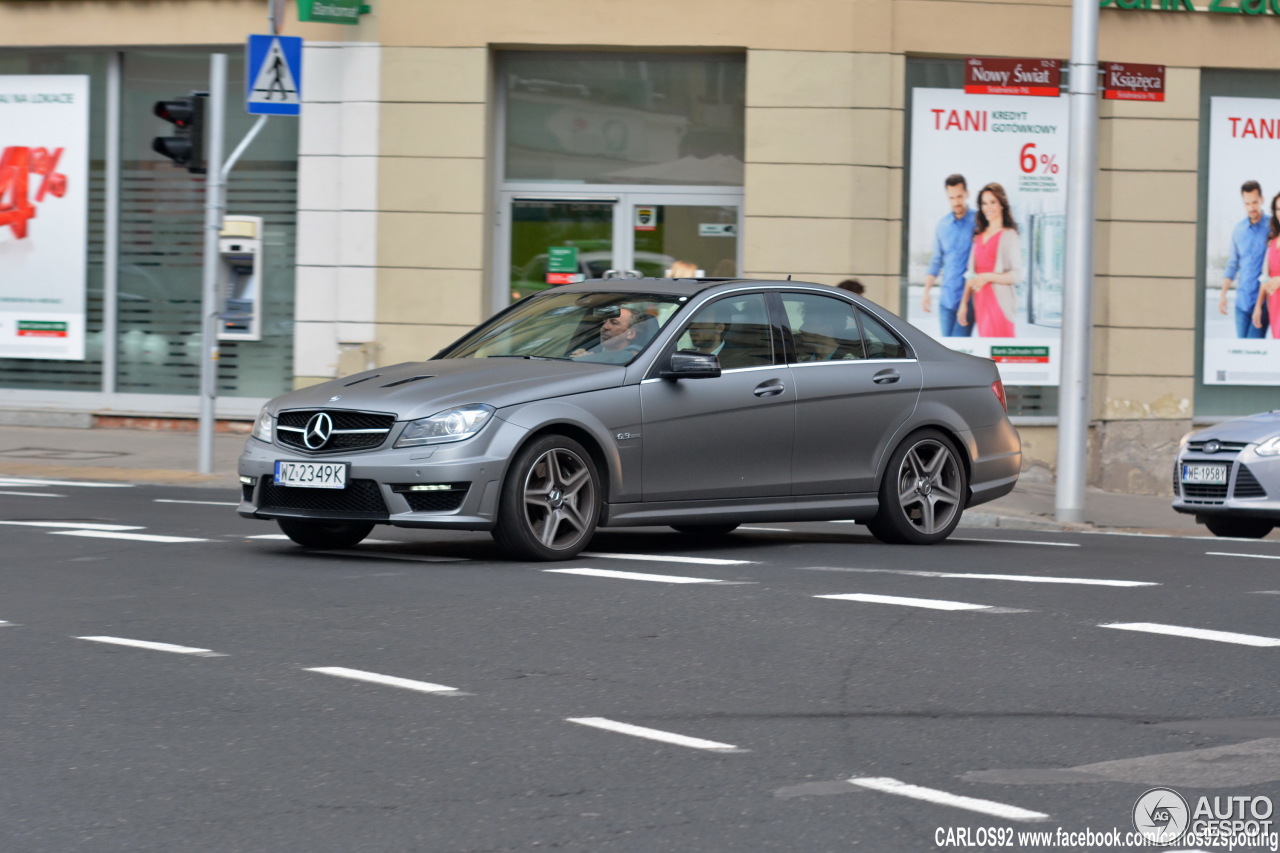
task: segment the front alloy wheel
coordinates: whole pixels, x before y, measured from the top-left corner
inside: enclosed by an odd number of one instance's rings
[[[497,522],[492,535],[501,547],[517,558],[545,561],[570,559],[584,549],[594,534],[600,514],[599,478],[590,455],[578,442],[564,436],[548,435],[531,443],[518,454],[504,483]]]
[[[937,430],[922,430],[909,437],[892,454],[879,490],[880,506],[876,516],[868,523],[868,528],[881,541],[897,544],[934,544],[945,540],[958,524],[967,494],[966,474],[957,452],[948,438]]]

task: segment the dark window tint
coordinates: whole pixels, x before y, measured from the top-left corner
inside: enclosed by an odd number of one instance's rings
[[[782,301],[795,343],[797,362],[841,360],[856,360],[864,358],[864,350],[852,304],[845,301],[815,294],[782,293]]]
[[[884,325],[861,310],[859,314],[867,349],[866,358],[908,358],[910,355],[904,343]]]
[[[718,356],[722,369],[729,369],[770,365],[774,363],[771,334],[764,294],[750,294],[720,300],[704,307],[693,317],[678,341],[679,348],[713,353]]]

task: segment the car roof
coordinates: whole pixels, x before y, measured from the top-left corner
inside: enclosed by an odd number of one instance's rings
[[[784,287],[792,284],[818,286],[811,283],[737,278],[705,278],[620,278],[590,279],[574,284],[559,286],[557,290],[575,292],[598,292],[604,290],[621,293],[663,294],[690,296],[727,284]]]

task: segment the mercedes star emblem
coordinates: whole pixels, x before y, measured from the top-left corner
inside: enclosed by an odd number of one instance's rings
[[[1203,452],[1210,454],[1218,452],[1221,448],[1221,443],[1217,440],[1210,439],[1203,446]]]
[[[333,432],[333,423],[331,418],[327,413],[319,412],[311,417],[308,422],[304,433],[303,440],[306,447],[312,450],[319,450],[327,444]]]

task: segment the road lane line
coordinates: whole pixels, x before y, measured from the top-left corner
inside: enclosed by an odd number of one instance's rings
[[[1003,539],[993,539],[970,537],[960,537],[950,536],[947,541],[956,541],[990,543],[1019,544],[1030,545],[1060,547],[1080,547],[1080,543],[1073,543],[1031,540]]]
[[[2,476],[0,480],[0,486],[71,486],[97,488],[132,488],[134,484],[119,483],[69,481],[17,478]]]
[[[1250,558],[1276,560],[1280,560],[1280,555],[1265,555],[1227,552],[1206,552],[1206,555],[1211,556],[1241,557]]]
[[[813,596],[817,598],[888,604],[949,611],[994,610],[994,606],[953,601],[868,594],[835,594]]]
[[[580,556],[590,558],[600,558],[695,564],[706,565],[738,565],[751,564],[756,561],[663,555],[634,554],[591,552],[583,552]]]
[[[73,528],[83,530],[110,531],[129,531],[146,529],[142,526],[136,526],[100,523],[96,523],[69,521],[22,521],[6,520],[0,521],[0,525],[24,526],[42,528]]]
[[[189,647],[171,644],[106,636],[82,636],[75,639],[109,644],[120,645],[164,652],[209,657],[227,656],[207,649]]]
[[[628,572],[589,568],[574,568],[570,569],[558,569],[542,570],[546,572],[590,576],[617,579],[672,583],[679,584],[714,584],[725,583],[721,580],[711,579]]]
[[[904,570],[869,568],[815,567],[806,567],[805,570],[816,571],[836,571],[866,573],[886,573],[910,576],[950,579],[998,580],[1018,582],[1090,585],[1113,587],[1130,587],[1159,586],[1158,582],[1144,582],[1121,580],[994,574],[984,573],[954,573],[917,570]]]
[[[183,543],[206,542],[211,540],[200,538],[121,532],[91,530],[65,530],[54,532],[54,535],[63,535],[96,538],[161,543]]]
[[[1199,639],[1257,647],[1280,647],[1280,639],[1254,635],[1152,623],[1110,623],[1098,625],[1099,627]]]
[[[200,501],[196,500],[162,499],[154,499],[154,502],[162,503],[203,505],[224,506],[234,507],[239,506],[239,502]]]
[[[0,491],[0,495],[39,497],[64,498],[65,495],[51,493],[35,492],[4,491]]]
[[[341,667],[319,667],[317,668],[306,668],[305,671],[315,672],[332,676],[396,687],[420,692],[465,695],[457,688],[426,682]]]
[[[566,718],[568,722],[629,735],[702,750],[725,752],[747,752],[735,745],[707,740],[640,726],[623,723],[600,717],[587,717],[583,718]]]
[[[748,526],[744,526],[737,529],[744,531],[782,532],[793,532],[793,530],[789,528],[761,527]]]
[[[877,791],[888,793],[985,814],[1009,820],[1022,821],[1039,821],[1049,819],[1049,815],[993,801],[964,796],[910,784],[888,777],[855,777],[848,780],[851,784]]]

